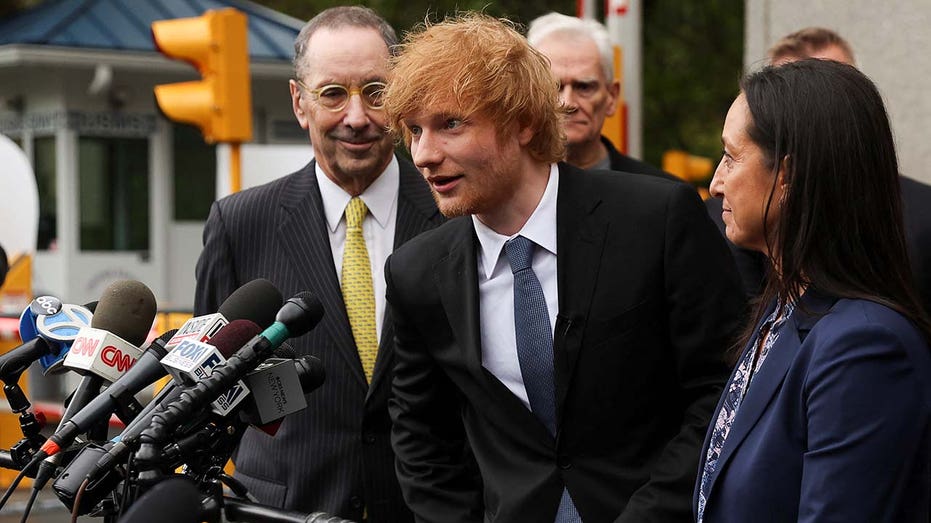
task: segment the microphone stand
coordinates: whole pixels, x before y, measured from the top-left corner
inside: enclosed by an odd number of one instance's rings
[[[19,374],[9,379],[3,388],[12,412],[19,415],[20,425],[24,438],[12,446],[9,452],[13,467],[7,467],[0,458],[0,466],[17,470],[22,470],[29,462],[44,442],[44,438],[40,433],[43,425],[30,410],[31,404],[18,383]]]

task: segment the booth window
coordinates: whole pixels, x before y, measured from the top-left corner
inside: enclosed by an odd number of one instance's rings
[[[38,137],[33,140],[34,154],[33,167],[37,185],[39,205],[39,219],[37,239],[37,249],[41,251],[55,250],[57,237],[57,195],[56,172],[56,157],[55,136]]]
[[[143,138],[118,138],[80,137],[78,154],[79,160],[79,187],[80,249],[86,251],[147,251],[149,247],[149,153],[148,139]]]
[[[174,221],[206,221],[216,193],[216,174],[217,168],[216,147],[205,143],[199,130],[193,126],[173,124],[173,170],[174,204]]]

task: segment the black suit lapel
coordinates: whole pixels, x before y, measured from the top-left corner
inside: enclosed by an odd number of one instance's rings
[[[429,189],[419,172],[406,160],[399,158],[400,174],[394,246],[394,250],[417,235],[436,226],[443,220],[437,209]],[[394,336],[393,323],[391,317],[390,307],[386,307],[378,353],[369,394],[378,388],[393,365],[394,351],[390,349]],[[375,270],[384,270],[382,267]]]
[[[554,352],[556,379],[557,412],[560,417],[582,344],[582,335],[593,295],[602,257],[607,227],[594,213],[601,201],[601,197],[586,190],[583,184],[585,173],[562,162],[559,166],[560,172],[559,189],[557,199],[557,270],[559,301],[559,311],[554,331]]]
[[[361,386],[368,387],[361,367],[342,297],[341,291],[333,262],[321,196],[314,172],[315,163],[311,162],[293,180],[293,184],[284,192],[279,209],[279,226],[277,231],[279,244],[298,275],[302,286],[313,292],[320,298],[325,310],[325,320],[321,325],[338,348],[352,374]]]
[[[449,255],[438,262],[435,267],[435,278],[443,306],[455,339],[459,340],[464,352],[463,357],[469,370],[477,376],[482,376],[481,361],[481,347],[476,245],[473,226],[470,219],[460,219],[457,224],[458,229],[455,234],[455,239],[450,246]]]

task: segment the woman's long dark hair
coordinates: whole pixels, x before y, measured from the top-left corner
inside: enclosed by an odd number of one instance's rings
[[[751,140],[762,149],[773,174],[774,189],[780,165],[785,167],[786,192],[781,202],[769,201],[766,211],[781,205],[781,212],[770,228],[763,225],[771,263],[777,270],[771,270],[753,321],[743,336],[742,348],[773,298],[797,302],[801,291],[810,288],[833,297],[865,299],[882,304],[909,318],[931,341],[931,323],[915,292],[905,244],[898,170],[894,141],[882,99],[873,83],[855,67],[831,61],[808,59],[776,67],[769,67],[745,77],[740,84],[753,118],[746,130]]]

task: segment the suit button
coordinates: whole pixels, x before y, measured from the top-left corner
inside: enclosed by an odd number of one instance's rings
[[[369,433],[365,433],[363,436],[363,441],[367,444],[374,444],[376,441],[376,436],[373,434]]]
[[[560,469],[567,470],[573,467],[569,456],[564,455],[560,455],[557,460],[557,464]]]
[[[351,506],[356,509],[360,509],[363,505],[363,503],[362,499],[358,496],[352,496],[349,501],[350,501]]]

